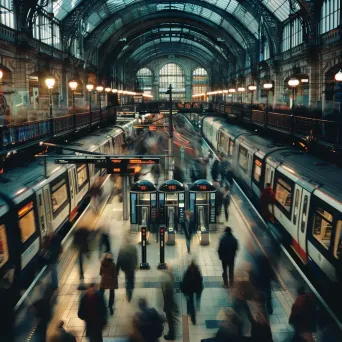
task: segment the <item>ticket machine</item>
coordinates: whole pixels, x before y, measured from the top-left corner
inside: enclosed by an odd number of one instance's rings
[[[169,180],[160,185],[158,192],[158,202],[159,224],[165,225],[166,229],[166,243],[170,245],[175,245],[175,233],[179,228],[180,224],[184,222],[185,218],[185,189],[183,184],[176,180]]]
[[[202,245],[207,245],[210,243],[209,232],[215,230],[216,230],[216,189],[212,183],[204,179],[202,180],[198,180],[189,187],[189,209],[191,214],[194,218],[200,243]]]
[[[147,180],[142,180],[135,183],[131,186],[130,195],[130,221],[131,225],[130,230],[133,232],[139,232],[142,226],[147,227],[148,232],[150,230],[152,224],[156,224],[157,208],[157,195],[156,188],[153,183]]]

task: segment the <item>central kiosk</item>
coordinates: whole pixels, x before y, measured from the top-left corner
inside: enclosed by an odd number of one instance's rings
[[[166,224],[166,233],[167,231],[166,243],[169,245],[175,245],[175,233],[178,229],[180,224],[184,222],[185,218],[185,188],[183,184],[176,180],[168,180],[160,185],[158,193],[158,202],[159,224],[162,225]]]
[[[216,189],[212,183],[204,179],[198,180],[191,185],[189,189],[189,209],[194,219],[198,234],[199,239],[201,245],[207,245],[210,243],[209,232],[215,230],[216,230]]]
[[[147,180],[142,180],[135,183],[131,186],[130,195],[130,214],[131,232],[139,232],[141,227],[146,227],[148,231],[151,229],[151,225],[156,224],[157,208],[157,195],[156,188],[153,183]]]

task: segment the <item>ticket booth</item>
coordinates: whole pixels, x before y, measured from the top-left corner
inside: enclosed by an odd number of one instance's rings
[[[147,180],[142,180],[135,183],[131,186],[130,193],[130,218],[131,228],[130,228],[132,232],[139,232],[142,226],[146,227],[149,232],[152,224],[156,224],[157,208],[157,193],[156,188],[153,183]]]
[[[184,222],[185,216],[185,188],[183,184],[176,180],[169,180],[160,185],[158,192],[158,202],[159,224],[165,225],[166,229],[166,243],[170,245],[175,245],[175,233],[179,228],[180,224]]]
[[[202,180],[198,180],[192,184],[189,188],[189,209],[194,219],[198,234],[199,239],[201,245],[206,245],[210,243],[209,234],[210,231],[216,230],[216,189],[212,183],[204,179]]]

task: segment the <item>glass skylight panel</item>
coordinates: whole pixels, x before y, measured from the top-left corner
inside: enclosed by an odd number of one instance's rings
[[[241,46],[245,48],[247,47],[245,42],[240,34],[230,23],[225,20],[224,20],[221,25],[236,41],[240,43]]]
[[[262,0],[263,4],[281,21],[282,21],[286,20],[289,16],[290,12],[290,7],[289,0]],[[299,6],[296,2],[295,5],[295,11],[297,11],[301,8]]]
[[[237,7],[234,13],[234,14],[246,27],[248,29],[257,37],[258,35],[258,28],[259,26],[257,22],[254,18],[246,9],[241,6]]]
[[[65,19],[63,18],[74,9],[77,5],[83,1],[84,0],[57,0],[53,1],[53,8],[54,16],[59,20]]]

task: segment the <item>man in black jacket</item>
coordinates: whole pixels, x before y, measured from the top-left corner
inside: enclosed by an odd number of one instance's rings
[[[227,266],[229,269],[229,285],[232,286],[234,279],[234,266],[236,253],[238,249],[238,243],[236,239],[233,235],[231,227],[226,227],[225,232],[221,238],[219,245],[218,252],[219,258],[222,262],[223,274],[222,273],[223,281],[223,286],[228,288]]]
[[[190,211],[188,209],[186,212],[186,217],[184,221],[181,225],[185,236],[187,249],[188,254],[190,254],[190,248],[192,236],[195,232],[195,223]]]

